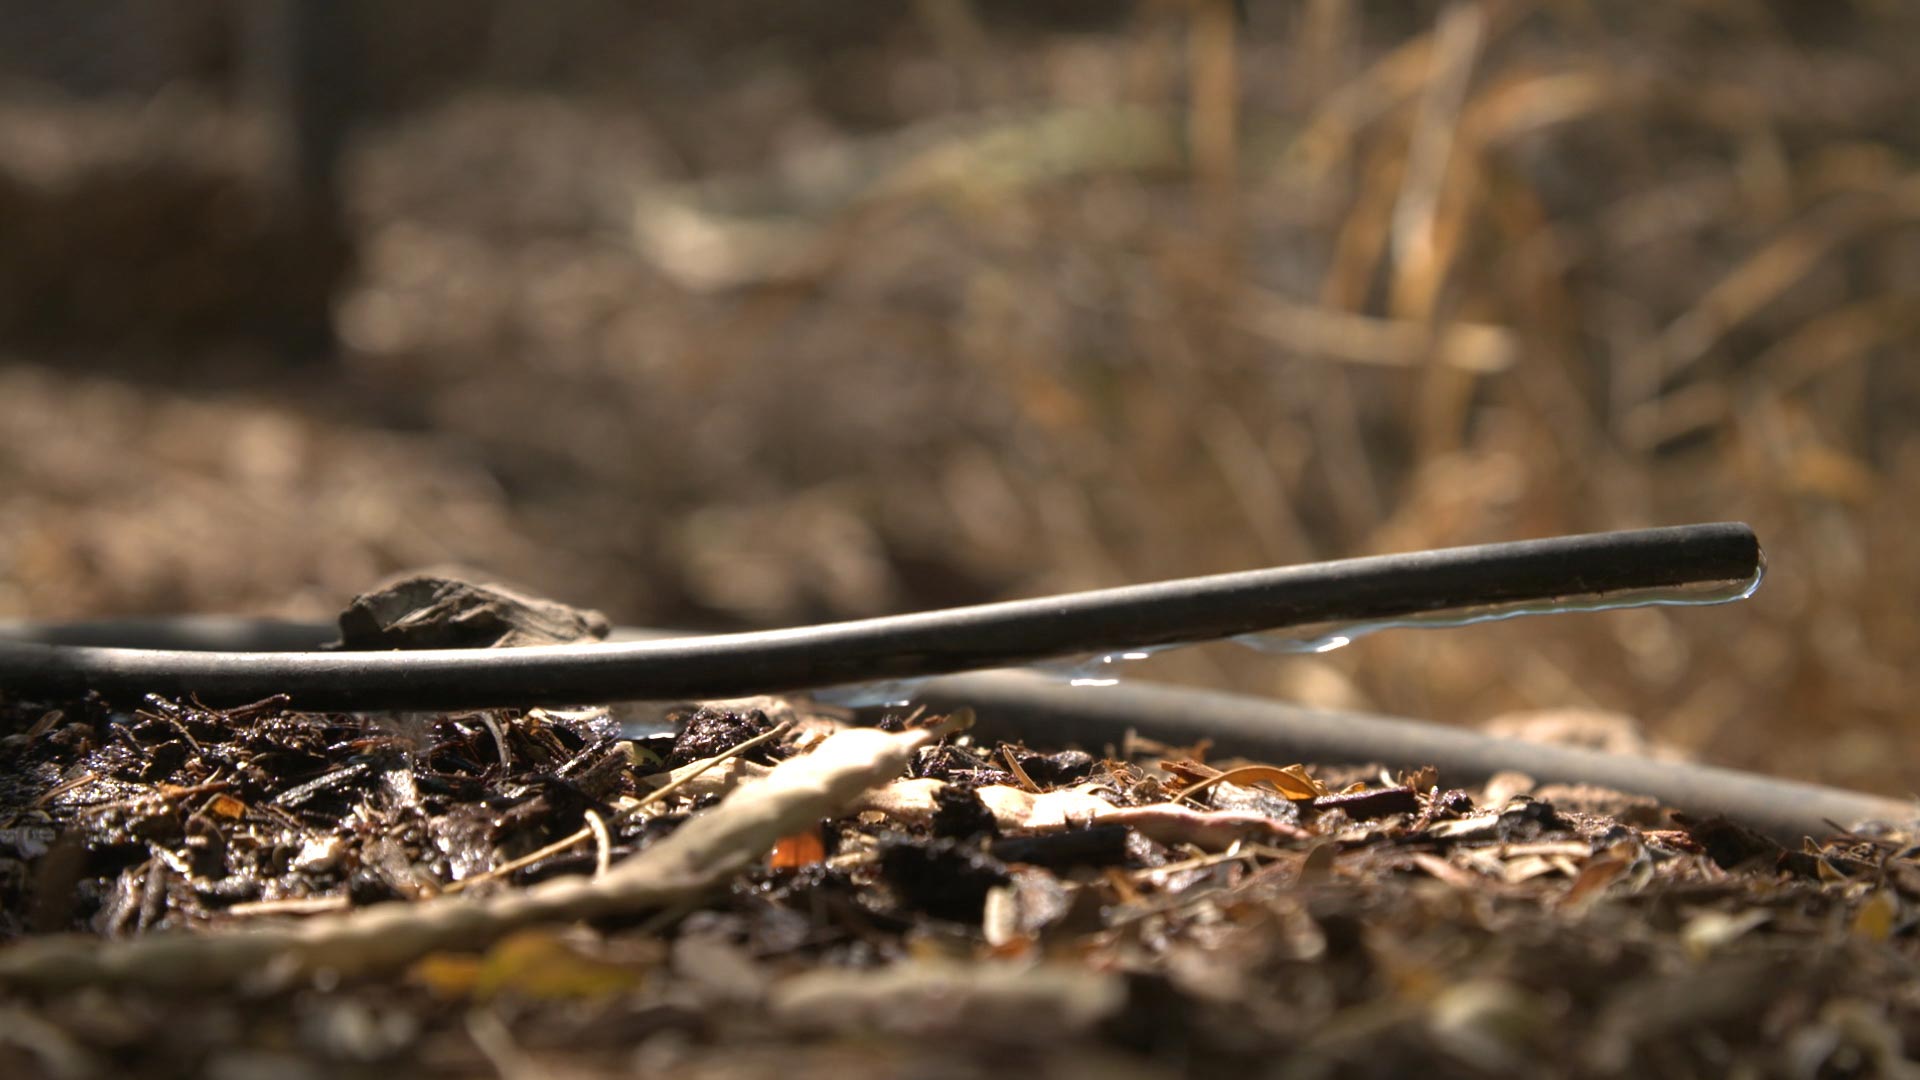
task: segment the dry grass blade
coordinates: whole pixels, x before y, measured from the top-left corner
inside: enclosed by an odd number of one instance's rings
[[[1781,393],[1799,392],[1809,383],[1876,348],[1882,347],[1920,329],[1920,295],[1904,293],[1866,298],[1815,317],[1772,345],[1754,361],[1756,366],[1766,374],[1769,384]]]
[[[1190,100],[1189,117],[1191,157],[1205,207],[1218,228],[1230,226],[1239,173],[1239,99],[1236,48],[1236,15],[1227,0],[1207,0],[1192,6],[1189,39]]]
[[[1810,215],[1745,260],[1707,290],[1692,308],[1672,322],[1651,346],[1658,351],[1659,369],[1668,379],[1696,363],[1735,328],[1745,323],[1805,276],[1824,258],[1871,227],[1884,224],[1889,218],[1887,205],[1874,200],[1838,204]]]
[[[839,732],[806,756],[783,762],[764,778],[597,879],[565,878],[486,901],[446,897],[414,904],[391,903],[295,925],[268,926],[204,935],[165,933],[129,941],[104,943],[89,938],[41,938],[0,951],[0,985],[53,987],[108,983],[178,987],[223,985],[267,972],[289,976],[324,971],[350,976],[392,970],[436,949],[480,947],[514,929],[541,922],[597,917],[674,905],[706,893],[761,857],[784,835],[844,808],[863,792],[903,772],[911,753],[952,728],[952,723],[895,734],[865,728]]]
[[[1454,250],[1441,231],[1442,200],[1452,170],[1466,89],[1481,48],[1485,19],[1479,6],[1459,3],[1446,11],[1437,27],[1432,69],[1414,121],[1402,186],[1392,214],[1390,232],[1396,267],[1392,288],[1394,311],[1421,321],[1429,318]]]
[[[1434,44],[1430,34],[1403,44],[1374,63],[1370,69],[1329,96],[1295,141],[1292,150],[1309,176],[1316,178],[1326,175],[1351,158],[1352,146],[1360,129],[1395,108],[1419,89],[1426,79]]]
[[[1646,97],[1644,87],[1602,72],[1574,71],[1506,79],[1479,95],[1467,107],[1462,125],[1470,142],[1483,148],[1514,141],[1544,129],[1580,120],[1602,110],[1637,105]]]
[[[1456,321],[1434,331],[1416,320],[1380,318],[1324,307],[1292,303],[1276,296],[1248,296],[1238,319],[1242,329],[1299,353],[1369,366],[1416,368],[1426,360],[1430,347],[1437,363],[1473,374],[1494,374],[1510,369],[1519,353],[1519,344],[1510,330],[1496,325]]]

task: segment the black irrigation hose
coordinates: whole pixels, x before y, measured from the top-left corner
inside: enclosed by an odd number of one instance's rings
[[[1740,585],[1758,577],[1760,547],[1745,525],[1723,524],[1575,537],[1352,560],[769,633],[679,638],[631,630],[629,643],[520,649],[358,653],[316,651],[332,633],[325,625],[217,617],[0,624],[0,694],[58,699],[91,690],[126,700],[147,693],[196,694],[209,703],[254,700],[285,692],[307,708],[452,708],[636,699],[709,698],[946,673],[1061,656],[1208,639],[1266,629],[1388,621],[1410,616],[1696,585]],[[1090,690],[1019,672],[983,671],[934,679],[913,695],[935,707],[973,706],[981,735],[1043,743],[1118,744],[1128,730],[1180,745],[1209,739],[1218,753],[1276,760],[1436,765],[1449,783],[1472,783],[1512,768],[1542,783],[1583,782],[1646,795],[1700,816],[1725,815],[1788,842],[1836,824],[1914,820],[1916,807],[1907,802],[1723,769],[1527,743],[1411,721],[1312,709],[1237,695],[1136,683]]]
[[[1217,756],[1242,756],[1266,761],[1436,766],[1444,784],[1469,786],[1506,770],[1518,771],[1541,783],[1584,783],[1647,796],[1700,818],[1724,816],[1788,844],[1868,822],[1910,823],[1920,818],[1920,804],[1705,765],[1665,761],[1494,737],[1448,726],[1341,711],[1315,709],[1234,694],[1132,682],[1101,688],[1072,687],[1024,672],[984,672],[935,679],[919,688],[914,699],[937,709],[971,706],[977,712],[976,736],[1092,747],[1119,746],[1128,730],[1173,745],[1191,745],[1205,739]]]
[[[1724,523],[1485,545],[1270,569],[785,630],[645,641],[477,650],[257,652],[105,647],[79,631],[26,627],[0,643],[0,692],[27,698],[67,698],[91,691],[124,702],[149,693],[196,697],[210,705],[233,704],[285,693],[300,708],[361,710],[495,707],[729,697],[870,681],[907,679],[1307,626],[1361,624],[1488,608],[1754,581],[1763,565],[1759,545],[1747,525]],[[165,642],[165,625],[144,626]]]

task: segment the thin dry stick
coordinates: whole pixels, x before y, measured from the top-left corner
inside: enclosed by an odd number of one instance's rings
[[[59,783],[34,800],[30,807],[37,809],[46,805],[61,795],[86,785],[99,778],[97,773],[88,771],[69,780]]]
[[[479,949],[511,931],[533,924],[627,914],[689,902],[720,886],[767,853],[778,840],[806,824],[842,811],[865,791],[902,773],[916,750],[962,726],[964,718],[955,717],[942,724],[898,734],[859,728],[837,733],[808,755],[782,762],[767,775],[598,878],[566,877],[486,900],[447,896],[415,903],[394,902],[296,924],[256,926],[208,934],[163,932],[120,943],[69,937],[35,938],[0,950],[0,986],[68,987],[114,983],[176,988],[220,986],[249,977],[309,977],[323,971],[346,977],[393,970],[437,949]]]
[[[481,720],[491,734],[496,745],[501,765],[502,775],[510,775],[512,768],[512,757],[505,730],[497,718],[490,712],[483,712],[479,715]]]
[[[141,793],[127,798],[83,806],[77,808],[87,813],[96,813],[136,806],[155,801],[169,802],[189,798],[196,795],[221,792],[232,787],[232,780],[221,778],[217,772],[213,778],[199,784],[181,787],[163,784],[155,790]]]
[[[590,808],[583,812],[588,828],[593,834],[596,846],[595,878],[603,877],[609,870],[611,858],[611,839],[608,828],[599,814]]]
[[[235,917],[254,917],[268,915],[292,915],[307,916],[340,911],[351,907],[351,897],[344,895],[331,895],[316,897],[290,897],[272,900],[252,901],[237,903],[227,908],[225,914]]]
[[[1017,759],[1010,744],[1002,742],[998,748],[999,754],[1011,773],[1026,791],[1037,793],[1043,789],[1029,776]]]
[[[696,763],[690,770],[642,797],[634,805],[622,811],[617,820],[623,822],[630,819],[647,806],[659,801],[674,793],[700,775],[729,759],[740,756],[750,750],[778,738],[791,728],[792,721],[783,721],[767,731],[742,742],[718,755]]]
[[[1462,108],[1484,34],[1485,13],[1477,6],[1460,2],[1446,10],[1437,26],[1432,70],[1413,121],[1403,182],[1392,217],[1391,236],[1395,265],[1389,294],[1392,313],[1427,328],[1431,339],[1440,297],[1458,251],[1461,216],[1465,213],[1475,164],[1475,147],[1460,145]],[[1473,382],[1429,359],[1415,403],[1415,433],[1422,461],[1457,447],[1462,415]]]

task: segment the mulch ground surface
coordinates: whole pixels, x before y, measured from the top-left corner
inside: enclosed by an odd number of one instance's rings
[[[274,970],[191,992],[127,981],[0,987],[0,1072],[7,1076],[164,1075],[970,1076],[1015,1069],[1029,1075],[1726,1075],[1819,1077],[1901,1075],[1920,1031],[1914,943],[1920,872],[1907,837],[1841,835],[1789,851],[1731,822],[1680,821],[1643,801],[1594,790],[1457,790],[1432,772],[1210,760],[1204,747],[981,745],[962,733],[917,751],[904,774],[762,853],[727,887],[691,904],[514,931],[475,951],[430,950],[375,976]],[[618,866],[855,719],[801,699],[690,705],[650,735],[597,708],[374,717],[293,712],[275,700],[225,712],[155,697],[131,712],[88,701],[0,705],[0,939],[82,934],[103,949],[156,934],[196,940],[395,905],[482,899]],[[899,711],[858,719],[898,730],[933,719]]]

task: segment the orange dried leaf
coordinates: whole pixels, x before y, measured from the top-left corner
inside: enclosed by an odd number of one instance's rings
[[[408,980],[444,998],[470,998],[484,1001],[504,993],[532,1000],[549,1000],[603,997],[633,988],[643,979],[640,971],[581,953],[545,929],[531,929],[505,937],[483,955],[449,952],[433,953],[416,962],[408,971]]]
[[[825,861],[826,853],[818,828],[798,832],[782,838],[777,842],[769,855],[769,865],[776,869],[796,869]]]
[[[244,816],[247,806],[240,800],[227,794],[216,794],[207,805],[207,811],[217,816],[236,820]]]
[[[1879,889],[1869,895],[1856,912],[1850,925],[1851,932],[1856,936],[1875,942],[1885,942],[1891,934],[1899,914],[1898,902],[1889,890]]]
[[[414,984],[423,986],[442,998],[462,998],[471,994],[478,980],[482,962],[476,955],[441,952],[427,955],[411,966],[406,980]]]
[[[641,970],[582,953],[545,929],[529,929],[505,937],[489,950],[479,964],[471,990],[474,997],[488,999],[504,993],[531,1000],[556,1000],[608,997],[637,987],[644,977]]]

